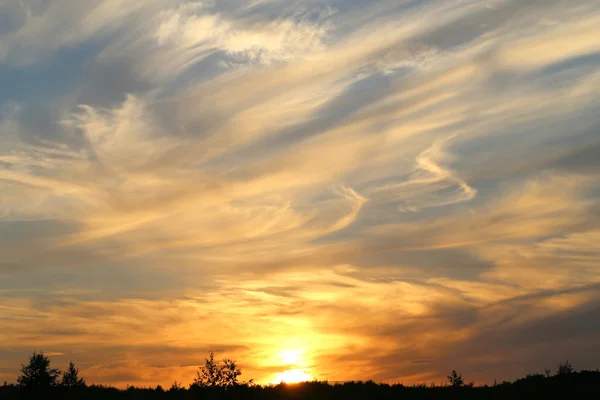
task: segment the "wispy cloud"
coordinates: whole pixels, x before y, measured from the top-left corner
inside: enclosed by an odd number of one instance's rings
[[[211,349],[239,359],[245,374],[266,383],[289,366],[281,356],[291,352],[314,377],[331,380],[366,379],[412,382],[441,381],[452,368],[479,382],[513,378],[568,358],[579,368],[596,368],[599,360],[589,349],[599,347],[597,318],[600,205],[597,158],[600,96],[599,2],[464,0],[341,2],[228,1],[224,2],[170,1],[0,1],[0,71],[6,84],[0,95],[0,318],[4,331],[0,379],[13,380],[28,352],[41,348],[52,353],[59,364],[73,358],[89,381],[120,385],[189,382],[197,365]]]
[[[399,205],[398,210],[403,212],[410,211],[415,212],[424,208],[437,207],[470,200],[476,196],[477,190],[471,187],[462,179],[441,164],[451,158],[443,150],[444,143],[451,138],[434,142],[431,146],[418,155],[415,162],[415,170],[408,181],[395,184],[387,184],[376,189],[381,200],[387,202],[398,202],[404,198],[411,199],[412,203]],[[439,186],[437,190],[441,192],[449,188],[454,192],[436,196],[433,192],[435,186]],[[423,197],[419,197],[419,192],[425,192]]]
[[[270,64],[276,61],[289,61],[298,56],[323,51],[324,47],[323,41],[327,31],[326,25],[317,25],[300,19],[296,21],[289,19],[273,21],[246,26],[238,22],[225,19],[217,14],[205,13],[205,7],[200,3],[183,5],[178,9],[162,13],[156,35],[159,46],[172,46],[174,51],[181,53],[191,62],[196,61],[204,54],[214,51],[222,51],[236,59],[261,62],[259,63]]]

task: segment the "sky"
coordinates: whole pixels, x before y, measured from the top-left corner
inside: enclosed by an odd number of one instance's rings
[[[266,383],[305,377],[328,381],[368,380],[405,383],[442,382],[453,368],[478,384],[514,379],[570,360],[576,369],[600,368],[600,0],[143,0],[0,0],[0,381],[14,381],[31,352],[43,350],[60,369],[73,360],[87,382],[118,386],[188,384],[209,353],[238,360],[244,378]]]

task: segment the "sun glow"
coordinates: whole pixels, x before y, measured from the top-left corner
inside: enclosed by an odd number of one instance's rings
[[[274,383],[278,383],[282,382],[287,383],[296,383],[310,381],[313,379],[311,375],[304,371],[297,369],[288,370],[275,374],[273,381]]]
[[[280,352],[279,357],[285,364],[290,365],[297,365],[301,362],[302,358],[302,352],[299,350],[285,350],[285,351]]]

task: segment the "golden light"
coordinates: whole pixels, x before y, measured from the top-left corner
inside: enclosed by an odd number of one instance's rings
[[[292,364],[293,365],[297,365],[301,362],[302,358],[302,352],[299,350],[285,350],[285,351],[280,352],[279,357],[284,363],[288,365]]]
[[[311,375],[304,371],[297,369],[288,370],[275,374],[273,381],[274,383],[278,383],[282,382],[287,383],[297,383],[309,381],[313,379]]]

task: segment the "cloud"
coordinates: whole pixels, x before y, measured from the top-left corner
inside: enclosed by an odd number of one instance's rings
[[[471,187],[462,179],[450,170],[442,166],[442,162],[448,161],[449,155],[443,152],[443,144],[448,138],[442,141],[437,141],[430,147],[419,154],[416,159],[415,171],[408,181],[396,184],[389,184],[376,189],[380,201],[398,201],[404,198],[412,198],[412,203],[397,206],[399,211],[410,211],[415,212],[424,208],[437,207],[471,200],[476,196],[477,190]],[[439,185],[437,190],[441,192],[448,188],[455,187],[454,194],[449,195],[445,194],[437,200],[432,196],[431,189],[434,185]],[[419,198],[419,188],[427,187],[427,192],[423,198]]]
[[[73,358],[89,382],[120,385],[188,382],[210,349],[241,361],[245,377],[267,382],[284,369],[279,354],[295,351],[313,376],[328,380],[371,379],[408,382],[441,381],[452,368],[481,384],[552,366],[568,356],[578,368],[595,368],[596,325],[589,322],[597,313],[599,203],[597,158],[600,94],[596,35],[598,5],[592,2],[575,6],[568,1],[446,0],[416,4],[392,1],[318,3],[155,1],[136,3],[109,0],[80,3],[26,0],[1,6],[0,72],[12,89],[0,94],[0,313],[6,339],[1,345],[0,376],[11,381],[31,350],[39,348],[58,354],[57,363]]]
[[[3,45],[0,49],[0,61],[16,65],[30,65],[41,58],[46,57],[61,48],[78,45],[94,37],[110,35],[127,21],[145,8],[150,11],[161,1],[152,1],[144,5],[140,4],[136,5],[122,0],[94,1],[74,7],[70,2],[61,0],[55,1],[32,1],[24,0],[19,2],[20,7],[11,12],[24,13],[28,16],[17,29],[13,29],[7,36],[3,37]],[[9,14],[9,18],[17,17]]]
[[[296,22],[291,20],[275,21],[256,26],[236,27],[236,23],[224,19],[217,14],[202,13],[204,8],[202,4],[187,4],[176,10],[163,13],[160,18],[161,22],[156,33],[156,39],[161,47],[169,44],[182,50],[187,49],[186,56],[190,59],[200,56],[204,52],[215,50],[220,50],[234,57],[267,64],[277,61],[288,61],[300,55],[324,51],[323,41],[328,29],[324,26],[315,26],[303,21]]]

